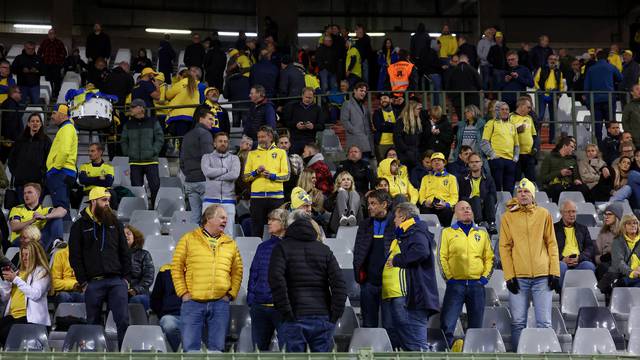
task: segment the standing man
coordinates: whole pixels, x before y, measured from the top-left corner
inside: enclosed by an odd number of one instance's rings
[[[529,304],[532,299],[535,310],[536,328],[551,328],[552,322],[552,291],[560,292],[561,288],[558,249],[551,216],[545,208],[537,206],[535,202],[535,185],[525,177],[516,184],[517,197],[507,202],[507,210],[503,216],[501,222],[499,240],[499,249],[506,285],[509,291],[509,306],[512,316],[512,348],[517,349],[521,332],[526,327]]]
[[[266,96],[265,88],[261,85],[255,85],[251,87],[249,95],[251,102],[248,113],[243,120],[244,134],[254,140],[254,143],[257,139],[257,132],[259,128],[266,126],[272,129],[276,129],[276,123],[277,117],[275,107],[274,105]]]
[[[394,141],[393,137],[397,119],[401,111],[395,110],[391,104],[391,99],[389,93],[382,93],[379,98],[380,102],[380,108],[373,113],[373,123],[375,130],[374,139],[376,160],[382,161],[388,149],[394,146]]]
[[[234,236],[236,196],[235,191],[235,183],[240,175],[241,165],[239,157],[229,152],[229,135],[223,132],[218,132],[214,137],[214,151],[204,154],[201,159],[201,170],[205,177],[204,190],[202,197],[202,208],[206,208],[212,204],[219,204],[227,212],[227,220],[225,232],[231,236]]]
[[[177,244],[171,267],[171,275],[175,287],[176,295],[182,299],[180,315],[182,344],[184,351],[189,352],[200,351],[204,326],[207,330],[206,346],[209,351],[221,352],[225,350],[225,338],[229,323],[229,302],[236,298],[240,289],[243,271],[243,264],[236,242],[224,232],[228,215],[220,205],[211,205],[202,214],[201,226],[184,235]]]
[[[19,111],[22,109],[21,103],[22,97],[21,89],[17,86],[13,85],[8,88],[6,98],[0,105],[1,114],[0,129],[0,135],[4,141],[0,145],[0,160],[4,164],[6,164],[16,141],[20,138],[23,131],[23,123],[22,118],[24,114]]]
[[[43,71],[43,65],[42,58],[36,54],[35,49],[36,46],[34,42],[29,41],[24,44],[24,49],[22,53],[15,58],[12,64],[12,73],[17,74],[17,83],[23,94],[23,103],[38,104],[40,99],[40,77]]]
[[[151,191],[151,204],[155,207],[155,199],[160,186],[160,181],[158,165],[158,157],[164,143],[164,135],[159,123],[153,118],[145,116],[145,102],[141,99],[134,99],[130,104],[131,117],[129,121],[124,125],[121,140],[123,155],[129,157],[131,182],[132,186],[143,186],[145,175]]]
[[[478,41],[477,48],[477,53],[479,61],[481,78],[482,78],[482,89],[486,91],[489,90],[490,79],[491,75],[491,66],[488,61],[487,57],[491,47],[495,44],[494,36],[496,32],[494,28],[487,28],[484,32],[484,36]]]
[[[73,124],[69,119],[69,110],[66,104],[56,104],[51,115],[51,121],[58,127],[58,131],[51,146],[46,162],[46,166],[47,170],[45,182],[52,199],[52,203],[54,207],[62,207],[68,211],[70,208],[70,189],[76,179],[76,167],[78,144],[78,139],[76,130]]]
[[[204,46],[201,42],[201,38],[199,33],[194,33],[192,36],[192,43],[185,48],[185,52],[183,60],[185,66],[188,68],[192,66],[196,66],[202,69],[206,53]],[[178,64],[179,67],[183,64]]]
[[[560,212],[562,216],[561,220],[554,224],[554,228],[558,246],[560,263],[560,284],[563,284],[565,273],[570,269],[590,270],[595,272],[594,257],[595,253],[594,248],[594,243],[591,238],[587,227],[581,224],[576,222],[577,206],[572,200],[566,200],[561,205]]]
[[[296,101],[289,104],[285,107],[283,115],[283,121],[290,131],[292,144],[292,152],[299,155],[303,152],[305,145],[316,141],[316,133],[325,129],[325,122],[323,110],[315,102],[314,89],[310,87],[304,87],[301,93],[302,97],[301,101]]]
[[[556,112],[557,102],[560,96],[557,92],[564,91],[563,75],[559,68],[558,59],[558,55],[552,54],[547,58],[547,63],[535,72],[534,81],[535,88],[539,91],[538,100],[539,122],[543,123],[546,110],[548,106],[549,123],[548,121],[549,131],[549,143],[555,143],[555,134],[556,120],[554,115]],[[597,140],[600,146],[601,138]],[[551,92],[556,92],[555,94]]]
[[[614,119],[615,115],[609,107],[609,93],[616,89],[615,85],[623,80],[621,74],[616,67],[607,62],[607,53],[601,50],[596,53],[597,62],[586,71],[584,86],[584,91],[601,91],[592,95],[594,113],[595,133],[598,145],[602,146],[602,127],[606,121]],[[615,101],[615,97],[613,94],[611,101]],[[591,101],[591,96],[588,100]]]
[[[442,274],[447,283],[443,303],[441,315],[441,327],[448,341],[449,347],[453,346],[453,335],[457,321],[462,311],[462,305],[466,305],[468,320],[468,328],[482,328],[485,300],[485,287],[492,272],[494,255],[489,235],[486,230],[479,228],[473,221],[474,215],[470,204],[465,201],[459,201],[455,207],[456,223],[442,231],[441,242],[439,248],[439,260]]]
[[[519,139],[515,125],[509,121],[509,107],[505,102],[497,101],[495,105],[495,118],[488,121],[484,127],[481,144],[482,151],[489,160],[489,164],[495,183],[497,191],[505,191],[512,192],[515,179],[515,175],[516,165],[519,159]]]
[[[102,57],[106,60],[111,57],[111,46],[110,37],[102,31],[101,24],[96,23],[94,26],[94,32],[88,35],[86,41],[86,56],[91,60],[89,61],[95,62],[98,58]]]
[[[517,101],[515,111],[509,115],[509,120],[515,127],[518,134],[518,140],[520,153],[516,171],[516,180],[525,177],[535,182],[536,180],[535,174],[536,156],[537,151],[534,145],[536,143],[537,135],[535,124],[530,114],[531,108],[531,103],[528,99],[523,97]]]
[[[90,193],[88,205],[81,213],[81,217],[72,224],[69,240],[69,260],[78,283],[84,291],[87,317],[87,323],[102,325],[102,306],[106,299],[108,309],[112,311],[114,320],[116,324],[119,346],[121,345],[129,323],[128,304],[128,292],[131,267],[131,257],[123,227],[110,207],[110,192],[104,187],[94,187]]]
[[[4,102],[8,97],[9,87],[16,85],[15,79],[13,77],[11,73],[11,66],[8,61],[3,59],[4,60],[0,60],[0,104]]]
[[[636,83],[631,87],[631,101],[624,106],[622,117],[622,125],[625,131],[631,133],[634,144],[637,148],[640,147],[640,85]],[[610,146],[606,147],[612,149],[617,149],[617,147]],[[619,134],[620,124],[615,124],[617,127]],[[615,154],[617,152],[613,151],[611,153]],[[609,125],[610,128],[613,125]]]
[[[356,236],[354,248],[353,265],[355,279],[360,285],[361,311],[363,321],[361,327],[374,328],[381,326],[378,315],[382,307],[382,328],[392,329],[389,319],[390,315],[382,305],[382,274],[391,243],[395,239],[393,220],[393,214],[391,210],[392,200],[388,192],[381,190],[373,190],[367,196],[368,209],[370,217],[365,219],[360,222]],[[397,341],[394,336],[392,340]]]
[[[52,98],[57,98],[58,93],[60,90],[62,79],[62,67],[67,56],[66,48],[63,42],[56,37],[56,30],[52,28],[48,32],[47,38],[43,40],[37,52],[38,55],[43,59],[45,79],[51,82],[52,88]]]
[[[201,162],[204,155],[214,151],[212,134],[211,130],[214,120],[213,114],[207,106],[198,106],[195,111],[193,117],[197,122],[194,128],[185,134],[183,138],[183,145],[180,149],[180,166],[181,170],[185,176],[185,195],[187,196],[191,211],[191,217],[192,223],[198,223],[202,213],[202,203],[205,192],[205,181],[206,179],[201,166]]]
[[[549,56],[553,54],[553,49],[549,45],[549,37],[546,35],[540,35],[538,44],[531,49],[530,53],[532,69],[534,71],[538,69],[544,65],[549,57]]]
[[[287,181],[290,177],[288,159],[286,152],[278,148],[274,142],[274,132],[271,127],[263,126],[257,131],[258,147],[250,152],[245,163],[243,177],[244,181],[251,184],[251,197],[250,201],[252,228],[252,236],[256,236],[261,237],[266,223],[268,214],[273,210],[281,206],[284,202],[284,198],[283,183]]]
[[[372,147],[370,121],[370,113],[365,103],[366,94],[369,86],[364,82],[358,82],[353,89],[353,96],[346,102],[342,105],[340,116],[341,121],[346,132],[346,137],[348,145],[357,145],[361,150],[364,158],[368,160],[372,158]]]
[[[512,50],[506,53],[507,68],[503,78],[499,80],[501,84],[500,90],[504,92],[502,95],[502,100],[506,102],[509,106],[512,109],[516,108],[516,100],[520,95],[522,93],[526,92],[527,87],[533,87],[534,85],[530,70],[518,63],[518,55],[516,51]]]
[[[382,298],[384,303],[383,307],[388,306],[393,329],[397,336],[401,349],[405,351],[428,351],[427,338],[427,330],[428,318],[440,310],[435,268],[434,249],[436,245],[433,239],[433,235],[428,229],[427,223],[420,220],[418,207],[411,203],[405,202],[397,205],[394,212],[394,221],[396,237],[392,242],[387,260],[382,275]]]
[[[632,50],[624,50],[622,58],[623,58],[622,79],[618,86],[618,90],[626,92],[631,92],[634,85],[638,83],[640,76],[640,65],[634,60]],[[621,96],[621,99],[623,106],[627,103],[627,96]]]

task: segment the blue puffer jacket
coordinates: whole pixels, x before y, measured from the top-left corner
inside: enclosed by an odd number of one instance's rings
[[[251,265],[247,293],[247,302],[249,306],[256,304],[273,304],[272,294],[268,280],[269,266],[272,250],[281,240],[279,237],[272,235],[270,239],[261,243],[257,249]]]
[[[587,70],[584,85],[584,91],[613,91],[616,89],[615,84],[622,81],[622,76],[618,69],[603,59],[598,61]],[[608,102],[609,100],[608,94],[603,92],[604,93],[595,93],[593,97],[595,103],[599,103]]]

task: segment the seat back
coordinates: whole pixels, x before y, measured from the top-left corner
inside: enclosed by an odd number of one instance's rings
[[[117,214],[118,218],[124,222],[128,222],[134,210],[147,210],[147,200],[140,197],[125,197],[120,200],[118,207]]]
[[[356,328],[360,327],[358,318],[355,311],[353,307],[347,306],[344,311],[340,319],[336,322],[335,331],[334,335],[344,335],[351,336]]]
[[[630,314],[631,310],[634,306],[640,306],[640,288],[632,287],[615,287],[613,290],[610,303],[610,309],[612,314],[623,314],[627,315]]]
[[[553,329],[547,328],[526,328],[522,331],[517,349],[517,353],[522,354],[538,354],[556,352],[563,352],[556,334]]]
[[[636,329],[630,333],[627,351],[629,355],[633,355],[640,356],[640,329]]]
[[[130,223],[138,223],[147,222],[160,223],[159,218],[158,212],[154,210],[134,210],[131,214],[130,219]]]
[[[349,248],[353,248],[358,228],[358,226],[340,226],[337,231],[336,237],[338,241],[342,241],[347,243]]]
[[[168,352],[167,340],[161,328],[156,325],[130,325],[127,329],[121,348],[121,352],[142,352],[146,351],[151,352]]]
[[[584,288],[571,287],[567,288],[564,288],[562,292],[561,303],[561,310],[563,315],[577,316],[581,307],[598,306],[597,298],[590,288]]]
[[[86,319],[86,307],[84,303],[60,303],[57,307],[54,316],[54,325],[58,318],[72,316],[77,318]]]
[[[613,337],[620,337],[620,333],[613,316],[608,308],[602,307],[581,307],[579,310],[576,322],[576,328],[604,328],[610,331]]]
[[[610,333],[607,329],[601,328],[578,328],[575,335],[572,350],[572,354],[583,355],[616,354],[616,348]]]
[[[64,343],[62,348],[64,352],[74,351],[83,352],[103,352],[108,351],[105,333],[101,325],[71,325],[65,337]]]
[[[584,288],[588,288],[599,291],[597,287],[597,280],[595,274],[592,270],[588,270],[572,269],[574,270],[569,270],[565,273],[563,288],[570,287]]]
[[[482,328],[494,328],[498,329],[501,335],[511,335],[511,316],[507,308],[503,307],[489,307],[485,307]]]
[[[463,353],[489,353],[506,352],[504,343],[498,329],[494,328],[473,328],[467,330],[463,347]]]
[[[229,321],[229,325],[227,334],[231,337],[232,341],[236,341],[239,339],[241,330],[248,324],[251,324],[251,320],[249,311],[249,307],[246,305],[235,305],[231,304],[229,310],[230,314]]]
[[[489,280],[488,286],[494,289],[498,297],[502,301],[508,301],[509,293],[504,280],[504,274],[502,270],[494,270],[490,279]]]
[[[14,324],[11,328],[5,343],[4,351],[49,351],[49,347],[46,327],[44,325],[34,324]]]
[[[635,330],[640,329],[640,306],[633,306],[629,314],[629,318],[627,324],[627,333],[631,335],[631,332]]]
[[[349,352],[354,353],[363,348],[370,348],[375,352],[389,352],[393,350],[389,337],[385,329],[381,328],[355,328],[349,346]]]
[[[360,289],[359,285],[355,280],[354,270],[351,268],[342,268],[343,278],[346,284],[347,290],[347,295],[349,299],[354,306],[358,307],[360,302]]]
[[[569,200],[571,200],[576,203],[584,203],[585,201],[584,195],[581,192],[577,191],[562,191],[559,196],[558,203],[558,205],[561,205],[564,201]]]
[[[439,352],[444,352],[449,351],[449,347],[444,333],[441,329],[437,329],[427,328],[427,343],[429,347],[430,351]]]

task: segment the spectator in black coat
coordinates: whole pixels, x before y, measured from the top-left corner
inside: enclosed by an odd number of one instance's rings
[[[467,42],[466,36],[462,35],[457,35],[458,46],[457,55],[462,55],[463,54],[467,56],[469,60],[469,64],[475,68],[479,67],[478,66],[477,51],[476,46]]]
[[[227,70],[227,77],[224,86],[223,92],[224,98],[230,101],[247,101],[247,102],[235,104],[232,105],[234,109],[239,108],[248,108],[250,104],[248,101],[249,97],[250,87],[249,78],[242,75],[237,64],[232,60],[229,64]],[[242,115],[237,113],[235,114]]]
[[[134,84],[133,76],[130,73],[130,67],[128,63],[123,61],[109,73],[103,86],[100,90],[107,94],[116,95],[118,98],[116,105],[120,106],[124,106],[128,95],[132,91]]]
[[[445,87],[448,91],[466,91],[477,92],[482,89],[482,85],[479,73],[470,65],[468,57],[464,55],[460,55],[459,59],[459,63],[453,70],[448,77]],[[465,106],[471,104],[479,106],[479,97],[477,93],[464,93],[465,102]],[[461,94],[455,94],[451,96],[455,109],[461,110]]]
[[[536,70],[541,67],[547,64],[547,60],[550,55],[553,54],[553,49],[549,45],[549,39],[547,35],[542,35],[539,37],[539,41],[538,45],[534,46],[529,53],[531,62],[532,70]]]
[[[219,89],[223,88],[224,71],[226,66],[226,55],[221,47],[220,41],[214,40],[212,42],[212,46],[206,54],[204,59],[205,79],[210,87],[215,87]]]
[[[139,48],[138,51],[137,56],[132,59],[133,68],[133,72],[136,73],[141,73],[143,68],[149,67],[153,68],[154,67],[150,58],[148,56],[147,58],[147,53],[145,48]]]
[[[163,39],[160,43],[158,51],[158,72],[164,73],[165,81],[168,85],[172,83],[171,75],[172,75],[174,63],[176,58],[176,53],[170,42],[170,35],[166,34]]]
[[[16,189],[17,195],[21,200],[23,193],[22,188],[25,183],[37,183],[43,185],[46,171],[46,162],[52,142],[50,138],[44,132],[43,120],[39,113],[34,113],[29,116],[26,127],[21,135],[17,140],[14,145],[8,160],[8,166],[13,177],[13,183]]]
[[[279,71],[278,67],[272,63],[270,59],[271,57],[269,53],[265,48],[260,53],[259,61],[255,64],[251,66],[250,74],[249,78],[251,86],[262,85],[265,89],[266,95],[268,98],[272,98],[276,97]]]
[[[431,150],[443,153],[447,159],[448,158],[451,150],[451,146],[454,135],[451,125],[447,118],[443,115],[441,106],[433,106],[428,113],[422,110],[421,115],[423,131],[422,151]]]
[[[317,132],[325,130],[325,122],[323,110],[318,105],[314,103],[314,90],[309,87],[304,87],[302,93],[302,100],[288,104],[284,109],[282,118],[286,126],[290,131],[292,146],[291,152],[300,155],[307,144],[315,142]]]
[[[102,32],[101,24],[96,23],[94,26],[94,32],[88,35],[86,41],[86,56],[92,61],[96,61],[97,58],[101,57],[108,60],[111,56],[111,46],[110,37],[106,34]]]
[[[470,146],[466,145],[462,145],[459,152],[458,157],[455,161],[448,163],[446,166],[448,172],[456,177],[463,176],[469,171],[468,165],[468,159],[469,155],[474,151]]]
[[[521,44],[521,48],[517,51],[518,57],[518,64],[525,67],[531,71],[532,68],[530,56],[530,46],[527,42],[522,42]]]
[[[17,76],[17,84],[20,88],[22,93],[22,101],[26,103],[38,104],[40,97],[40,77],[43,73],[44,64],[42,58],[35,53],[35,43],[29,41],[25,43],[22,53],[15,58],[11,67],[11,72]]]
[[[23,113],[17,112],[23,108],[20,104],[22,97],[20,88],[14,85],[9,87],[7,99],[0,105],[1,112],[0,133],[3,141],[0,145],[0,161],[5,164],[15,142],[21,134],[23,127],[22,119]]]
[[[633,53],[629,50],[625,50],[623,53],[623,61],[622,80],[619,84],[618,87],[620,91],[631,92],[633,85],[637,84],[640,76],[640,65],[635,61],[633,57]],[[622,102],[623,108],[626,103],[626,97],[622,96]]]
[[[429,47],[429,39],[427,31],[426,33],[426,28],[423,23],[419,23],[415,33],[411,36],[410,41],[410,54],[412,59],[419,64],[422,52],[425,47]]]
[[[571,68],[566,77],[567,87],[568,91],[576,91],[576,92],[584,90],[584,85],[585,75],[582,71],[582,66],[579,60],[576,59],[571,62]],[[582,101],[582,94],[577,92],[575,100]],[[569,92],[568,96],[573,96],[573,94]]]
[[[555,235],[557,240],[560,263],[560,283],[562,284],[567,270],[571,269],[590,270],[595,272],[596,268],[594,264],[595,247],[587,227],[581,224],[576,222],[577,206],[572,200],[566,200],[561,205],[560,211],[562,219],[554,224]]]
[[[197,66],[202,70],[205,56],[205,49],[201,41],[200,35],[197,33],[192,34],[192,43],[185,48],[185,52],[183,60],[186,67]]]
[[[601,150],[603,159],[610,167],[619,155],[619,150],[621,142],[621,126],[619,122],[615,121],[611,121],[607,123],[607,132],[606,136],[603,140]]]
[[[496,44],[491,47],[487,56],[487,59],[490,64],[492,68],[492,78],[494,83],[493,88],[495,89],[499,89],[504,81],[505,72],[507,68],[506,54],[508,53],[509,49],[504,43],[503,37],[501,33],[497,31],[495,38]]]
[[[177,351],[181,343],[180,324],[180,311],[182,303],[182,299],[177,296],[171,275],[171,263],[162,265],[158,264],[160,268],[155,280],[150,300],[150,307],[157,316],[159,320],[159,324],[173,350]]]
[[[350,173],[354,179],[356,189],[361,196],[367,193],[370,189],[374,189],[375,177],[374,173],[368,161],[362,160],[362,150],[356,145],[351,145],[348,150],[347,159],[339,163],[336,170],[335,175],[336,176],[344,171]]]
[[[467,172],[457,177],[459,193],[459,200],[467,201],[471,206],[473,210],[474,218],[475,223],[479,224],[485,221],[489,232],[494,233],[496,229],[495,223],[496,203],[496,187],[493,178],[487,173],[483,172],[483,165],[481,156],[476,153],[471,153],[467,159],[469,168]],[[478,193],[474,193],[473,181],[479,181]]]
[[[316,52],[316,63],[318,67],[321,87],[323,93],[337,88],[337,79],[339,58],[338,58],[339,54],[335,51],[334,44],[334,37],[329,35],[325,35],[323,42],[318,48]]]
[[[269,284],[271,288],[274,306],[284,320],[279,329],[279,334],[284,342],[283,346],[290,352],[304,352],[309,345],[311,352],[329,352],[333,347],[333,335],[336,323],[343,313],[347,296],[345,281],[337,261],[330,248],[321,242],[321,229],[304,210],[293,211],[289,218],[289,224],[284,238],[274,248],[271,256],[269,268]]]
[[[284,97],[292,97],[299,96],[306,85],[305,80],[305,71],[302,65],[293,61],[289,55],[285,55],[282,59],[278,87],[279,96]],[[286,102],[294,102],[298,101],[294,99]]]
[[[96,88],[102,90],[109,74],[109,70],[107,67],[106,59],[99,57],[94,61],[88,72],[87,79],[87,83],[91,83]]]
[[[85,75],[86,71],[88,70],[88,66],[85,61],[81,58],[79,49],[75,48],[69,56],[65,60],[63,64],[63,72],[65,73],[70,71],[75,72],[81,75],[81,76]]]
[[[425,137],[425,132],[429,130],[424,128],[420,118],[420,114],[422,110],[422,104],[414,100],[410,100],[401,113],[397,120],[394,132],[394,144],[397,150],[400,162],[405,165],[410,169],[416,166],[419,160],[419,154],[422,147],[422,141]]]
[[[443,65],[437,50],[429,46],[422,47],[419,62],[416,63],[419,69],[420,76],[428,76],[434,91],[442,89],[443,83],[442,79]],[[440,46],[438,41],[438,48]],[[427,88],[428,90],[428,83]]]

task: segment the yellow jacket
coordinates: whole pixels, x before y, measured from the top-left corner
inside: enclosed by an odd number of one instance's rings
[[[459,200],[458,186],[457,181],[455,176],[450,174],[444,169],[440,174],[429,174],[423,177],[419,192],[419,204],[422,204],[426,201],[432,202],[436,198],[445,201],[452,208]]]
[[[507,203],[507,210],[503,216],[501,221],[499,239],[499,248],[505,281],[514,277],[531,278],[551,275],[560,276],[558,247],[551,216],[547,210],[534,204],[524,207],[520,206],[514,198]]]
[[[77,282],[75,275],[69,261],[69,247],[58,250],[53,257],[51,270],[52,286],[54,293],[57,293],[63,291],[71,291]]]
[[[175,250],[171,267],[171,274],[177,296],[181,297],[188,292],[195,301],[207,301],[219,299],[227,295],[234,299],[236,298],[241,285],[243,270],[243,263],[236,242],[226,234],[222,234],[218,240],[215,250],[212,250],[202,228],[198,228],[184,235],[178,243]]]
[[[278,148],[274,143],[269,148],[265,149],[259,146],[256,149],[249,152],[244,168],[243,176],[245,181],[251,183],[251,198],[284,198],[283,183],[289,179],[290,174],[288,157],[285,151]],[[260,166],[264,166],[265,170],[271,174],[269,178],[257,174],[257,170]]]
[[[351,46],[347,52],[345,64],[345,71],[348,71],[351,66],[351,74],[358,76],[360,78],[362,78],[361,56],[358,50],[355,46]],[[352,57],[355,57],[355,60],[352,66]]]
[[[75,127],[71,121],[67,120],[60,125],[49,152],[46,163],[47,171],[47,175],[62,172],[75,178],[76,174],[76,167],[78,144],[78,139]]]
[[[442,230],[441,241],[439,248],[439,257],[440,265],[443,276],[446,280],[452,279],[459,280],[477,280],[483,277],[488,279],[492,273],[494,256],[493,251],[488,233],[474,224],[467,236],[457,223]]]
[[[610,52],[608,56],[608,61],[611,65],[615,66],[618,70],[618,71],[622,72],[623,68],[622,61],[622,59],[620,55],[616,53]]]
[[[159,101],[154,99],[154,106],[159,107],[169,106],[169,102],[166,97],[167,90],[169,89],[169,85],[165,83],[164,83],[159,86],[160,97]],[[157,110],[156,111],[156,115],[161,116],[167,116],[170,110],[168,109],[159,109]]]
[[[175,121],[193,121],[193,115],[196,105],[200,104],[200,93],[197,85],[192,95],[188,92],[188,78],[184,78],[170,87],[166,92],[166,98],[169,102],[168,106],[174,106],[195,105],[191,107],[172,109],[168,113],[166,122],[169,123]]]
[[[439,58],[444,58],[455,55],[457,51],[458,47],[456,38],[452,35],[441,35],[438,39],[441,45],[439,53]]]
[[[393,197],[400,195],[406,196],[407,200],[415,204],[418,200],[419,196],[418,192],[410,182],[405,170],[404,174],[401,173],[402,165],[399,169],[398,174],[392,175],[390,170],[391,162],[396,159],[385,159],[380,162],[378,169],[378,177],[384,178],[388,181],[390,194]]]

